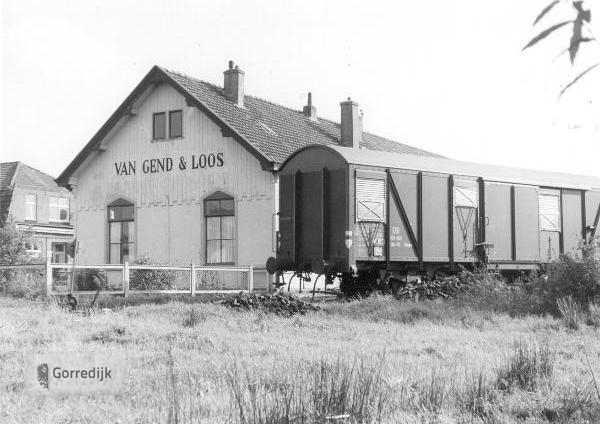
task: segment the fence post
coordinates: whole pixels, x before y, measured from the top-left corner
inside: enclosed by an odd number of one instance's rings
[[[254,270],[253,265],[250,265],[249,268],[249,273],[248,290],[250,293],[253,292],[254,284]]]
[[[129,263],[126,261],[123,265],[123,293],[124,297],[128,297],[129,291],[130,276],[129,273]]]
[[[190,289],[191,295],[192,297],[195,296],[196,288],[196,269],[194,264],[192,262],[191,266],[190,285],[191,286]]]
[[[52,266],[52,260],[51,256],[46,256],[45,273],[46,278],[45,285],[46,298],[50,296],[52,292],[52,284],[53,280],[52,269],[51,264]]]

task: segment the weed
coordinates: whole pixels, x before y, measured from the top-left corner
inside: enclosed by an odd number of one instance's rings
[[[537,344],[529,344],[522,341],[518,341],[514,345],[513,351],[509,355],[506,361],[496,372],[497,376],[496,381],[497,388],[503,391],[511,390],[516,387],[522,390],[530,392],[536,391],[539,385],[541,379],[547,379],[551,377],[554,369],[555,355],[550,349],[547,343],[540,346]]]
[[[582,324],[584,312],[583,309],[579,303],[575,301],[571,295],[559,298],[556,301],[557,307],[561,315],[563,322],[567,328],[578,330]]]
[[[459,407],[463,410],[479,417],[487,417],[492,413],[494,401],[496,400],[496,393],[493,382],[481,370],[478,375],[472,375],[466,378],[464,390],[458,395]]]
[[[185,327],[194,327],[201,322],[205,321],[207,317],[205,312],[193,306],[192,305],[189,309],[185,310],[182,314],[182,325]]]
[[[600,327],[600,305],[593,303],[592,303],[588,305],[588,308],[586,316],[586,323],[587,325],[592,326],[598,328]]]
[[[384,413],[388,398],[389,387],[383,375],[380,358],[360,358],[351,362],[340,356],[334,362],[324,360],[310,363],[305,367],[299,364],[289,368],[274,367],[269,374],[257,375],[236,361],[227,369],[226,378],[230,393],[231,404],[239,422],[261,424],[301,422],[325,422],[333,420],[347,419],[351,422],[369,422],[380,421]]]

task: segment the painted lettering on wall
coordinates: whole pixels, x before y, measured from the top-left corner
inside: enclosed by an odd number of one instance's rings
[[[192,169],[201,169],[217,167],[224,167],[224,152],[218,152],[212,153],[196,155],[191,155],[190,161],[184,156],[180,156],[176,161],[171,157],[144,159],[141,163],[141,170],[143,174],[146,174],[170,172],[177,169],[181,171],[186,170],[189,162]],[[121,176],[135,175],[137,170],[137,161],[124,161],[114,162],[115,174]]]

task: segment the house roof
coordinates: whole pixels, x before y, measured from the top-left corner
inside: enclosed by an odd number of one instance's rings
[[[489,182],[496,182],[533,185],[546,187],[565,188],[600,191],[600,178],[596,177],[509,167],[429,157],[418,158],[413,155],[381,152],[382,151],[367,151],[345,147],[335,146],[309,146],[299,150],[304,150],[312,148],[323,148],[335,151],[349,164],[387,168],[451,174],[456,176],[471,177],[480,177]]]
[[[197,99],[213,111],[219,117],[227,122],[256,148],[267,157],[277,163],[281,163],[292,153],[300,148],[311,144],[334,145],[340,145],[341,132],[339,123],[322,118],[312,119],[304,115],[302,111],[283,106],[260,98],[248,95],[244,96],[244,107],[240,108],[225,98],[222,93],[222,87],[169,70],[163,69],[169,76]],[[434,157],[442,157],[436,154],[411,146],[393,141],[364,131],[360,147],[367,149]]]
[[[239,142],[261,161],[264,167],[272,169],[275,164],[280,164],[293,152],[300,148],[311,144],[332,145],[340,145],[340,124],[323,118],[311,119],[307,117],[300,111],[249,95],[244,95],[244,107],[239,107],[225,98],[221,87],[155,65],[146,76],[109,119],[57,179],[58,184],[67,186],[69,179],[88,156],[97,149],[102,141],[119,121],[128,114],[136,100],[152,85],[162,82],[168,83],[185,97],[188,104],[196,106],[220,126],[224,135],[231,136]],[[442,158],[442,156],[363,131],[361,147],[366,149]]]
[[[0,224],[4,223],[8,214],[12,197],[13,190],[16,188],[34,190],[47,192],[68,193],[67,190],[57,185],[53,177],[21,162],[6,162],[0,164]]]

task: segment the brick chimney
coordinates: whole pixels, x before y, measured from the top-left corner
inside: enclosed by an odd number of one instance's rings
[[[359,148],[362,137],[362,116],[359,115],[358,103],[353,101],[348,96],[348,100],[340,103],[341,109],[341,145],[347,147]]]
[[[308,94],[308,103],[307,105],[303,107],[303,114],[313,120],[317,120],[317,112],[316,108],[312,104],[312,94],[310,91]]]
[[[231,59],[229,62],[229,69],[224,72],[224,88],[223,93],[226,98],[234,103],[239,107],[243,107],[244,101],[244,72],[236,65],[234,68],[234,63]]]

